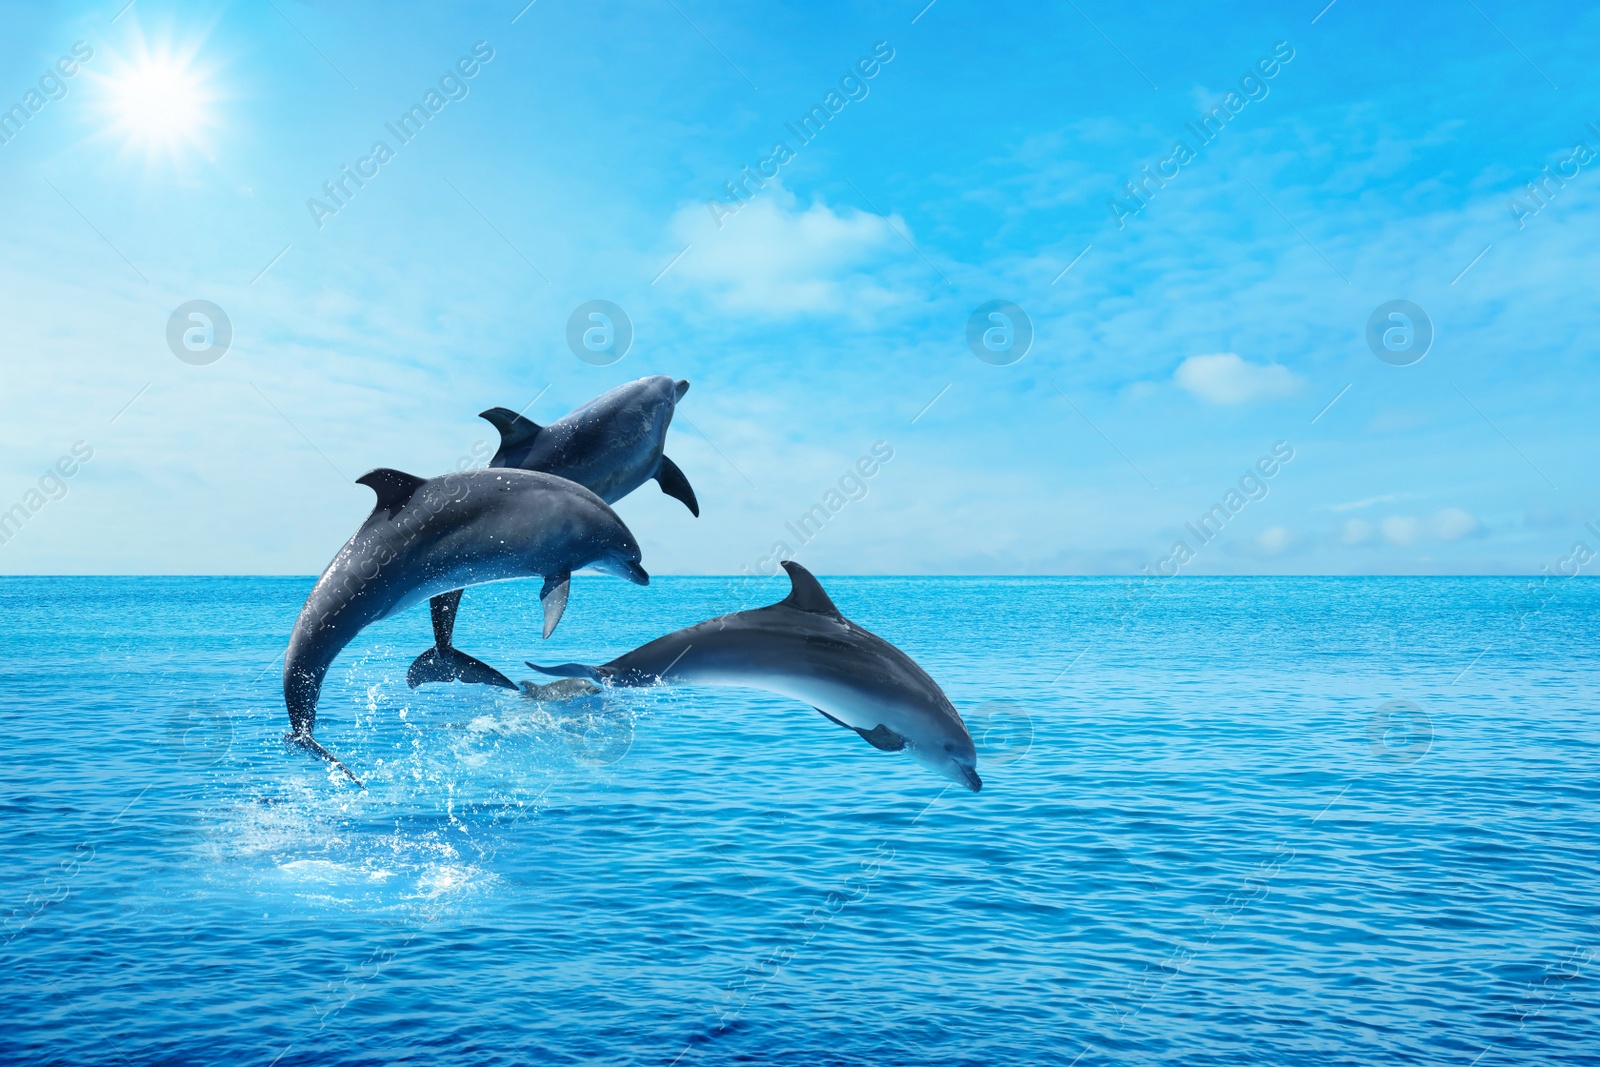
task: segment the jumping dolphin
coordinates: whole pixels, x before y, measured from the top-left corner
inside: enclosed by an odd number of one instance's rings
[[[840,726],[857,731],[873,747],[887,751],[907,750],[914,760],[976,792],[981,789],[974,745],[961,718],[937,684],[904,652],[842,616],[814,576],[797,562],[784,561],[793,588],[783,601],[763,608],[726,615],[671,633],[598,667],[572,663],[549,667],[527,664],[541,673],[626,687],[676,683],[757,688],[800,699]]]
[[[364,628],[441,592],[481,583],[543,575],[543,636],[548,637],[560,620],[568,597],[571,572],[582,567],[615,574],[641,585],[649,584],[636,540],[616,513],[594,493],[570,481],[542,473],[500,469],[473,470],[427,479],[380,467],[357,479],[377,494],[374,509],[321,575],[300,613],[285,655],[282,685],[292,731],[285,739],[307,747],[356,777],[313,738],[316,705],[325,674],[338,653]]]
[[[615,503],[648,480],[655,479],[666,494],[682,501],[697,518],[700,510],[693,490],[680,468],[663,453],[664,439],[678,402],[688,390],[690,382],[660,375],[635,380],[610,390],[553,423],[543,427],[505,408],[492,408],[480,414],[500,431],[501,443],[489,466],[539,471],[566,478],[588,488],[608,504]],[[518,688],[500,672],[453,647],[451,637],[463,592],[455,590],[433,598],[430,605],[435,644],[414,661],[406,677],[411,688],[431,682],[461,681]]]

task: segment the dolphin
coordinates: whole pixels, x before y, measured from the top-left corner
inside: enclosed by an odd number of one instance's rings
[[[663,451],[665,437],[678,403],[690,387],[689,381],[658,375],[638,379],[607,391],[553,423],[543,427],[505,408],[492,408],[479,415],[495,426],[503,439],[489,466],[541,471],[579,482],[610,504],[654,478],[664,493],[681,501],[696,516],[700,515],[697,499],[683,472]]]
[[[569,593],[571,571],[584,568],[615,574],[641,585],[649,584],[638,544],[619,516],[594,493],[568,480],[542,473],[501,469],[474,470],[428,479],[380,467],[356,480],[376,492],[374,510],[326,568],[305,602],[289,641],[283,671],[284,696],[292,732],[285,738],[315,752],[358,779],[312,737],[323,676],[337,655],[362,629],[439,593],[481,583],[542,575],[543,633],[547,638],[561,618]]]
[[[977,793],[981,788],[973,742],[959,714],[933,679],[902,651],[843,616],[808,569],[793,561],[783,562],[791,580],[791,593],[778,604],[710,619],[659,638],[597,668],[574,663],[546,667],[528,663],[536,671],[555,677],[580,678],[621,687],[679,683],[757,688],[792,697],[811,705],[828,719],[861,735],[870,744],[883,751],[907,751],[913,759]]]
[[[664,439],[679,400],[688,390],[690,382],[659,375],[635,380],[608,391],[548,426],[542,426],[508,409],[496,406],[480,414],[500,431],[502,441],[489,466],[539,471],[567,478],[591,490],[610,505],[653,478],[666,494],[679,500],[698,518],[699,508],[695,493],[680,468],[663,451]],[[516,685],[500,672],[452,646],[453,630],[463,591],[455,590],[433,598],[430,605],[435,644],[415,660],[406,674],[409,686],[456,680],[517,689]]]

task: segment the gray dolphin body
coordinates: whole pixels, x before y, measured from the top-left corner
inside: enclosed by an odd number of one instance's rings
[[[287,739],[307,747],[356,777],[313,738],[317,701],[326,671],[342,649],[364,628],[444,591],[513,578],[543,576],[544,635],[548,637],[564,611],[572,570],[587,567],[648,584],[637,542],[617,514],[592,492],[570,481],[542,473],[497,469],[473,470],[428,480],[381,467],[357,479],[374,490],[378,500],[371,514],[330,563],[310,593],[293,630],[285,656],[283,686],[292,732]]]
[[[758,688],[802,700],[839,725],[854,730],[876,748],[887,751],[906,750],[916,761],[976,792],[981,788],[973,742],[959,714],[933,679],[899,649],[842,616],[813,575],[798,563],[785,561],[793,588],[785,600],[764,608],[725,615],[663,636],[604,665],[528,666],[547,675],[583,678],[622,687],[677,683]]]
[[[664,454],[664,440],[677,403],[689,389],[689,382],[660,375],[636,380],[610,390],[546,427],[505,408],[492,408],[480,414],[501,433],[501,444],[489,466],[496,468],[513,468],[549,473],[583,485],[610,505],[653,478],[665,493],[683,502],[695,516],[700,515],[696,496],[682,470]],[[430,607],[436,644],[414,660],[406,678],[410,686],[455,680],[517,688],[504,674],[453,647],[453,629],[462,595],[458,589],[433,598]]]

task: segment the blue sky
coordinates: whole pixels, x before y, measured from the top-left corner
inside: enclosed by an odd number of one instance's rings
[[[1597,158],[1579,163],[1575,146],[1600,147],[1596,11],[1463,0],[1418,10],[1339,2],[1242,7],[823,3],[779,8],[694,0],[478,6],[117,3],[4,11],[0,106],[19,105],[79,40],[94,54],[49,89],[0,151],[0,356],[0,506],[41,504],[0,549],[4,573],[317,573],[370,508],[370,492],[349,481],[375,465],[437,475],[495,438],[476,412],[500,404],[547,423],[607,387],[649,373],[691,380],[668,446],[702,500],[700,520],[648,486],[620,504],[653,573],[731,573],[768,566],[780,542],[821,573],[1135,573],[1190,545],[1181,573],[1537,573],[1600,528],[1594,294]],[[1405,367],[1379,361],[1364,338],[1369,315],[1396,298],[1421,306],[1436,332],[1426,358]],[[567,349],[567,317],[593,298],[624,307],[636,336],[621,362],[594,367]],[[1035,332],[1028,354],[1007,366],[980,361],[966,342],[969,316],[993,299],[1021,306]],[[234,337],[219,362],[191,366],[167,347],[167,319],[191,299],[223,307]],[[807,545],[786,530],[879,441],[894,455]],[[481,43],[492,52],[408,144],[386,129]],[[394,154],[321,225],[306,204],[382,140]],[[734,214],[724,186],[783,141],[793,156]],[[1235,514],[1226,495],[1280,441],[1294,453]],[[1134,213],[1124,185],[1166,164],[1180,139],[1195,151]],[[834,90],[839,110],[808,144],[789,128]],[[94,451],[57,490],[44,473],[81,441]],[[1524,189],[1547,166],[1566,175],[1535,213]],[[1220,106],[1232,117],[1208,146],[1188,126]],[[1228,520],[1203,543],[1188,526],[1219,503]],[[840,83],[878,50],[874,76]]]

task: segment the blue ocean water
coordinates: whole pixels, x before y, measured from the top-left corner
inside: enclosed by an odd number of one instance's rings
[[[781,698],[731,689],[629,691],[565,705],[461,685],[408,691],[404,669],[430,640],[423,607],[367,631],[334,666],[320,704],[319,738],[367,778],[364,792],[285,744],[279,658],[310,579],[0,579],[6,629],[0,957],[0,1060],[43,1063],[828,1064],[1600,1063],[1600,800],[1595,759],[1600,584],[1578,579],[1183,579],[1140,586],[1116,579],[823,579],[843,612],[910,652],[945,688],[977,738],[984,792],[971,794]],[[780,598],[787,583],[664,577],[645,588],[579,575],[561,628],[543,643],[533,583],[469,590],[456,643],[521,679],[523,659],[602,661],[673,627]]]

